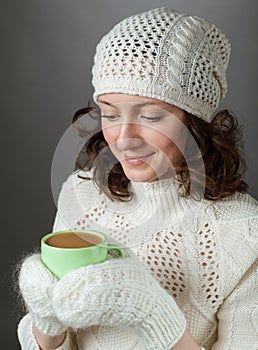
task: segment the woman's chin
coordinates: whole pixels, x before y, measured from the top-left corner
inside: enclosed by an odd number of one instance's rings
[[[159,177],[155,171],[154,170],[154,169],[149,166],[141,167],[143,166],[133,167],[129,167],[125,165],[122,164],[123,169],[126,176],[130,181],[141,182],[150,182],[154,181]]]

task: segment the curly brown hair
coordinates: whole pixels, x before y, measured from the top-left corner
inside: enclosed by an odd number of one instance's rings
[[[216,114],[211,122],[207,122],[197,117],[186,112],[186,124],[188,129],[191,133],[198,147],[198,154],[191,154],[192,147],[188,147],[189,153],[186,158],[191,158],[191,162],[186,162],[185,157],[180,167],[176,169],[177,176],[181,189],[180,194],[188,198],[194,192],[189,190],[192,185],[198,193],[198,184],[203,181],[201,172],[198,174],[198,166],[194,166],[191,170],[188,164],[195,165],[201,155],[205,170],[205,180],[204,198],[213,201],[220,200],[233,194],[237,191],[243,193],[247,192],[248,186],[244,180],[246,168],[242,142],[243,134],[236,118],[229,111],[225,109]],[[93,179],[101,191],[105,193],[110,199],[121,201],[127,201],[131,199],[131,194],[129,190],[129,186],[130,181],[126,176],[121,165],[114,156],[104,138],[101,130],[90,136],[80,153],[77,159],[75,168],[89,170],[93,167]],[[96,113],[97,109],[89,106],[81,109],[74,114],[72,123],[82,136],[88,133],[80,127],[78,122],[81,117],[85,115],[89,115],[100,123],[100,115]],[[89,179],[88,178],[77,175],[85,179]]]

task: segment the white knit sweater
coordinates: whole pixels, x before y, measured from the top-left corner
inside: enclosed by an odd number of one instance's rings
[[[250,195],[237,193],[225,200],[214,202],[205,200],[199,201],[179,197],[177,193],[177,183],[173,180],[163,180],[151,183],[132,183],[133,199],[128,203],[112,202],[104,194],[100,194],[93,181],[79,179],[76,172],[63,184],[58,203],[58,211],[53,229],[55,231],[66,229],[91,229],[100,230],[110,237],[109,241],[117,241],[131,250],[175,300],[185,315],[188,329],[197,342],[208,350],[258,350],[258,281],[257,268],[258,236],[258,203]],[[79,330],[75,336],[70,332],[66,341],[59,349],[102,350],[143,350],[139,340],[131,329],[120,329],[112,327],[95,327]],[[29,350],[37,349],[32,335],[30,315],[26,315],[19,324],[18,332],[20,340],[26,338],[24,349]],[[79,175],[88,176],[92,174],[80,171]]]

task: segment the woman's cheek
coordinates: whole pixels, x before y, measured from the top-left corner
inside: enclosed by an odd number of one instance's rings
[[[108,144],[112,143],[112,133],[113,135],[115,134],[111,132],[110,128],[102,128],[103,135],[105,140]]]

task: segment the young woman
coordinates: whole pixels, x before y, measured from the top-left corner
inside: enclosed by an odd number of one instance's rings
[[[256,350],[258,345],[257,260],[258,204],[247,192],[247,186],[243,179],[245,164],[240,150],[241,133],[234,117],[226,110],[215,113],[227,90],[226,75],[231,46],[224,34],[215,26],[200,18],[180,14],[171,9],[159,8],[125,19],[104,36],[97,47],[93,70],[94,99],[100,109],[100,116],[95,116],[102,128],[89,138],[85,145],[85,159],[78,158],[78,168],[64,183],[59,197],[58,210],[53,230],[71,229],[76,230],[98,229],[128,248],[126,259],[110,259],[104,263],[81,268],[71,272],[58,281],[41,263],[39,255],[32,255],[23,262],[19,277],[20,289],[29,311],[19,324],[18,334],[22,349],[103,349],[194,350],[202,347],[208,350]],[[80,129],[80,117],[88,113],[90,119],[93,108],[88,107],[76,112],[74,119],[75,126]]]

